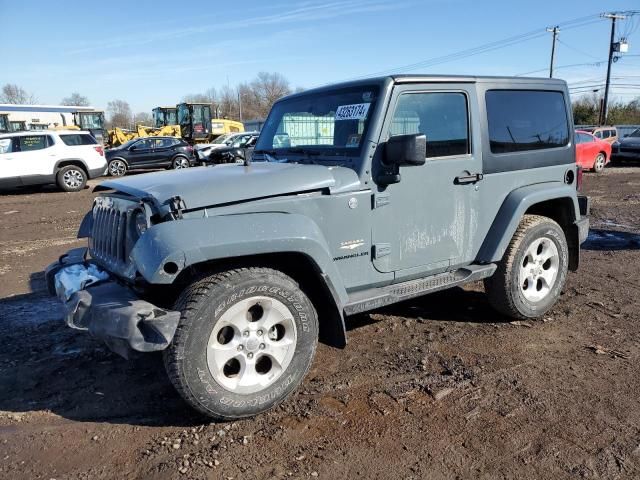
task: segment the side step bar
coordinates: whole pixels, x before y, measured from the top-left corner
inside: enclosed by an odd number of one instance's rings
[[[351,315],[379,308],[388,305],[430,293],[482,279],[491,276],[497,267],[494,263],[485,265],[472,265],[453,271],[382,287],[357,292],[349,296],[349,301],[344,307],[344,315]]]

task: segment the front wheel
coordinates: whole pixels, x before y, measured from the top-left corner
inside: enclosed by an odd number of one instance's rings
[[[606,163],[606,158],[604,154],[603,153],[599,153],[596,157],[594,161],[594,165],[593,166],[594,172],[599,173],[603,171],[605,167]]]
[[[498,311],[508,316],[519,319],[536,318],[541,316],[552,307],[557,300],[565,283],[568,269],[568,248],[565,235],[559,224],[549,218],[536,215],[525,215],[517,229],[494,275],[484,281],[490,303]]]
[[[118,159],[114,159],[109,162],[108,167],[108,172],[110,176],[119,177],[124,176],[127,171],[127,164],[122,160]]]
[[[219,419],[234,419],[252,416],[267,410],[282,402],[302,381],[312,362],[317,344],[318,324],[316,312],[311,302],[292,279],[279,271],[263,268],[244,268],[215,274],[191,284],[178,299],[176,308],[182,312],[180,322],[171,346],[165,352],[165,365],[172,383],[185,400],[193,407],[206,415]]]

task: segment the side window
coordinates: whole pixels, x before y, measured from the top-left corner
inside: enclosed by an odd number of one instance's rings
[[[151,146],[149,140],[141,140],[134,144],[136,148],[136,150],[145,150],[151,148]]]
[[[38,150],[42,149],[47,148],[48,144],[46,136],[42,135],[35,135],[31,136],[21,136],[17,138],[19,145],[19,150],[22,152]]]
[[[495,154],[555,148],[564,146],[569,143],[569,134],[568,121],[564,96],[562,92],[556,91],[502,90],[488,90],[485,95],[490,145],[491,152]]]
[[[92,135],[85,134],[64,134],[59,136],[67,146],[94,145],[98,143],[97,142]]]
[[[590,135],[583,133],[578,133],[577,136],[577,143],[586,143],[595,141],[594,137]]]
[[[426,135],[427,141],[427,158],[463,155],[470,153],[468,114],[467,99],[463,93],[434,92],[432,93],[410,93],[404,94],[399,97],[389,131],[389,136],[421,133]]]
[[[12,151],[12,139],[10,138],[3,138],[1,139],[0,140],[0,154],[9,153],[13,152]]]
[[[594,134],[594,136],[600,139],[604,138],[603,137],[603,135],[604,131],[596,131]]]

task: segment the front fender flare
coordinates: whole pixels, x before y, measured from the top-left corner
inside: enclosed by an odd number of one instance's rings
[[[572,203],[571,221],[574,222],[580,218],[580,212],[575,187],[555,182],[551,184],[547,183],[536,184],[516,189],[507,196],[500,208],[478,253],[477,261],[481,263],[497,262],[501,260],[521,220],[528,209],[534,205],[550,200],[569,199]]]
[[[274,212],[192,218],[165,222],[152,227],[137,241],[131,253],[131,257],[139,272],[151,284],[171,284],[184,268],[207,261],[274,253],[298,253],[306,255],[314,262],[330,290],[340,311],[347,300],[347,294],[340,275],[333,262],[328,245],[321,231],[315,222],[303,215]],[[178,268],[168,272],[164,267],[169,262],[173,262]]]

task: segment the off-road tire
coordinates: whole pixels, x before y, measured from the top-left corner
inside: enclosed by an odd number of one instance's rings
[[[164,363],[171,382],[186,402],[201,413],[219,420],[228,420],[249,417],[273,408],[293,392],[302,381],[311,365],[316,350],[318,335],[318,321],[314,306],[294,280],[279,271],[266,268],[242,268],[217,273],[195,281],[184,290],[176,302],[175,309],[181,312],[181,317],[172,343],[164,353]],[[217,382],[209,369],[207,361],[208,342],[216,324],[227,311],[244,299],[252,298],[256,294],[280,301],[291,314],[297,330],[297,339],[294,352],[288,365],[274,383],[255,393],[241,394],[230,391]]]
[[[565,283],[568,269],[569,252],[565,235],[561,227],[554,221],[547,217],[536,215],[525,215],[519,225],[494,275],[484,280],[485,290],[488,296],[489,301],[493,308],[507,316],[518,319],[538,318],[545,314],[556,302]],[[520,266],[524,260],[527,248],[536,240],[543,237],[549,239],[554,243],[558,251],[558,271],[555,282],[546,296],[539,301],[533,302],[524,297],[521,288],[519,276]]]
[[[56,182],[59,188],[66,192],[77,192],[82,190],[85,188],[87,180],[87,173],[82,168],[75,165],[68,165],[61,168],[56,175]]]

